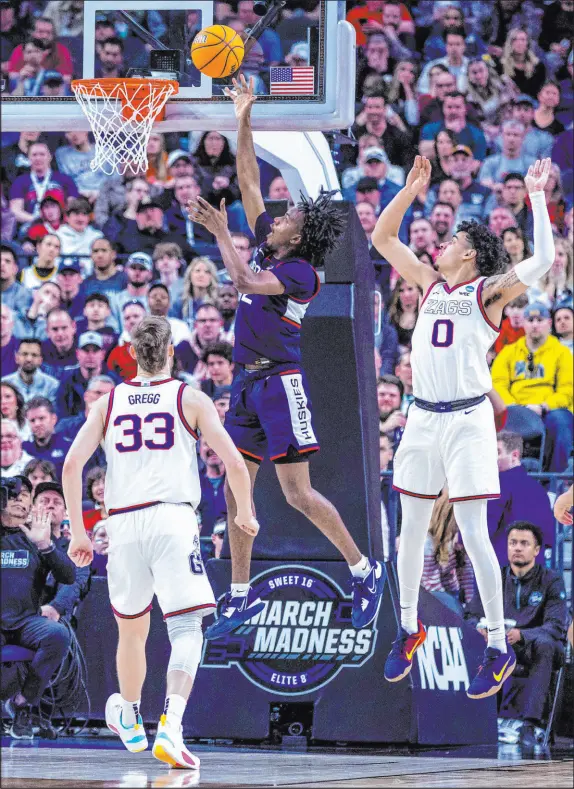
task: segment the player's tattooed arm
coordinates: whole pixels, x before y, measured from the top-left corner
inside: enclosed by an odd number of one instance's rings
[[[514,270],[502,274],[493,276],[485,280],[482,293],[483,305],[486,310],[493,305],[497,305],[502,307],[522,293],[526,292],[527,288],[518,278]]]

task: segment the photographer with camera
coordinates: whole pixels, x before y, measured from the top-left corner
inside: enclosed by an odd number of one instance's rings
[[[56,670],[62,662],[70,645],[70,634],[65,625],[41,614],[40,599],[46,585],[47,576],[51,573],[56,581],[63,584],[74,584],[76,576],[75,564],[56,546],[51,534],[51,515],[39,504],[32,509],[32,485],[25,476],[2,479],[0,509],[0,542],[2,565],[1,582],[2,602],[0,618],[2,646],[9,644],[27,648],[35,652],[34,658],[27,665],[27,676],[20,691],[6,702],[6,709],[13,719],[10,734],[15,739],[31,739],[33,735],[31,720],[31,707],[37,704]]]

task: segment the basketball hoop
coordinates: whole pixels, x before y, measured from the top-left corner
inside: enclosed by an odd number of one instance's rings
[[[147,170],[148,165],[146,149],[154,122],[164,118],[166,101],[179,90],[178,82],[166,79],[116,78],[74,80],[71,87],[91,126],[96,145],[94,158],[90,165],[92,170],[101,169],[108,175],[129,170],[135,173]]]

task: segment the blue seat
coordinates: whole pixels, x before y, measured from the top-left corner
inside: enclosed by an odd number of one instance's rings
[[[527,458],[535,460],[536,468],[531,467],[529,470],[536,471],[542,471],[542,462],[544,455],[544,450],[546,430],[543,420],[536,413],[525,407],[517,406],[509,406],[507,412],[507,421],[504,430],[520,434],[524,441],[530,445],[539,442],[539,446],[538,455],[533,458]]]
[[[28,662],[32,661],[35,655],[35,651],[16,645],[5,645],[1,647],[1,663],[20,662]]]

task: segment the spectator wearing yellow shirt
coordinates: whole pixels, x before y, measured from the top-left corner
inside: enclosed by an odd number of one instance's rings
[[[544,457],[544,469],[554,472],[563,471],[566,467],[571,453],[574,433],[573,400],[573,353],[551,334],[551,318],[549,309],[541,303],[533,303],[527,307],[524,313],[524,324],[525,336],[514,343],[503,348],[494,361],[492,368],[493,386],[510,408],[529,408],[543,419],[546,429],[546,439]]]

